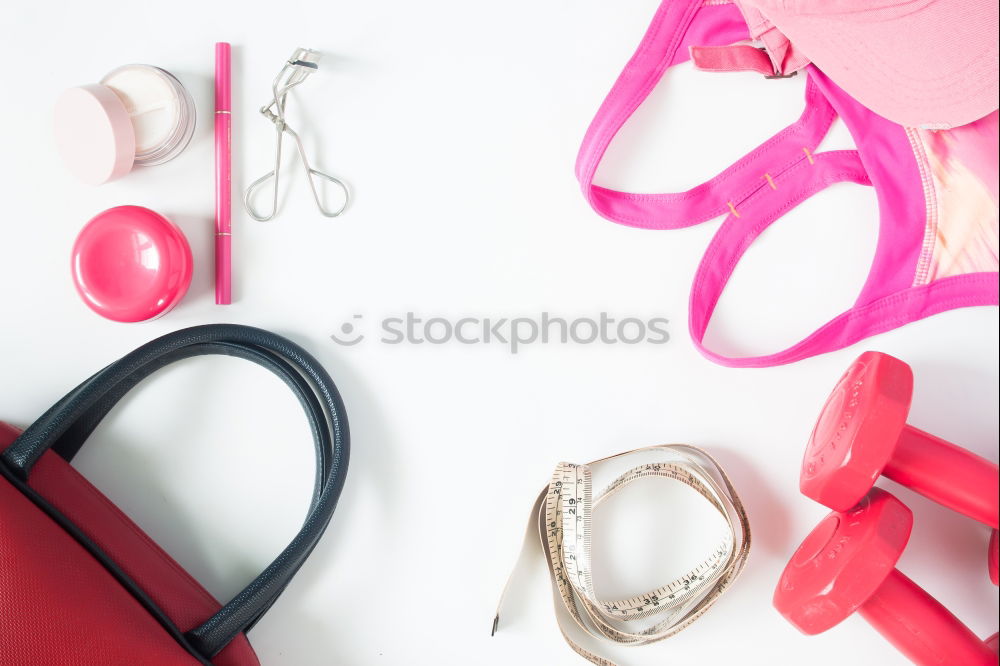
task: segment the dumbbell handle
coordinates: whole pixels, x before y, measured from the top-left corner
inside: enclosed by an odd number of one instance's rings
[[[936,600],[902,573],[894,569],[876,591],[858,611],[873,627],[913,662],[921,666],[944,666],[954,664],[966,666],[997,666],[997,656],[992,649]]]
[[[1000,520],[1000,479],[997,465],[947,441],[907,425],[900,435],[892,457],[882,472],[887,477],[937,502],[996,529]]]

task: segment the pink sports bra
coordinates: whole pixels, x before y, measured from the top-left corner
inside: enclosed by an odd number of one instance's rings
[[[996,111],[970,125],[939,131],[903,127],[877,115],[855,101],[813,65],[806,65],[806,106],[801,118],[707,182],[681,193],[654,194],[622,192],[594,185],[594,174],[613,137],[652,90],[668,67],[690,59],[690,47],[709,47],[707,52],[751,38],[747,24],[736,5],[718,0],[664,0],[642,42],[600,108],[585,137],[576,164],[576,175],[590,204],[601,215],[620,224],[652,229],[675,229],[728,214],[710,244],[696,273],[690,296],[689,329],[695,345],[707,358],[726,366],[759,367],[784,364],[851,345],[859,340],[952,308],[998,304],[998,115]],[[880,228],[875,257],[865,285],[853,306],[790,348],[765,356],[732,358],[706,349],[702,342],[714,309],[737,263],[753,241],[776,219],[818,191],[842,181],[874,186],[880,210]],[[842,117],[858,149],[814,152],[837,116]]]

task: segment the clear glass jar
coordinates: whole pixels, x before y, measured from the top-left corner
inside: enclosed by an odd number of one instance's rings
[[[151,65],[133,64],[120,67],[107,74],[99,83],[113,91],[123,103],[130,116],[136,137],[135,166],[153,166],[170,161],[182,152],[190,142],[196,126],[196,112],[193,98],[177,78],[165,70]]]

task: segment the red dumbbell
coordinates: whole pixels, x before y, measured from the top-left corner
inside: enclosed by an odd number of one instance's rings
[[[988,553],[988,567],[990,579],[994,585],[1000,584],[1000,544],[998,544],[998,532],[995,528],[992,532]]]
[[[849,513],[832,512],[805,539],[784,570],[774,595],[773,603],[782,615],[805,634],[818,634],[832,628],[856,611],[908,658],[920,665],[960,664],[964,666],[997,665],[997,655],[989,644],[981,640],[935,599],[894,567],[909,538],[912,526],[912,513],[902,502],[883,490],[875,488]]]
[[[912,395],[913,377],[909,365],[895,358],[878,352],[864,352],[846,372],[829,397],[810,438],[800,475],[800,489],[803,494],[835,510],[845,511],[857,504],[873,486],[879,476],[883,475],[931,499],[996,529],[1000,512],[1000,476],[997,465],[966,450],[906,424]]]

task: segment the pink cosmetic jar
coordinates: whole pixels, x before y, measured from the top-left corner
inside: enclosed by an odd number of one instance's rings
[[[77,237],[72,253],[72,276],[77,291],[88,307],[105,318],[120,322],[138,322],[154,319],[168,312],[183,298],[191,282],[193,263],[190,247],[181,230],[163,216],[147,208],[136,206],[119,206],[102,212],[87,223]]]
[[[196,115],[194,104],[190,94],[174,76],[162,69],[148,65],[135,64],[120,67],[109,73],[98,84],[88,84],[67,90],[57,99],[54,116],[56,145],[68,169],[85,183],[97,185],[119,178],[130,172],[134,166],[152,166],[169,161],[182,152],[190,141],[195,129]]]

